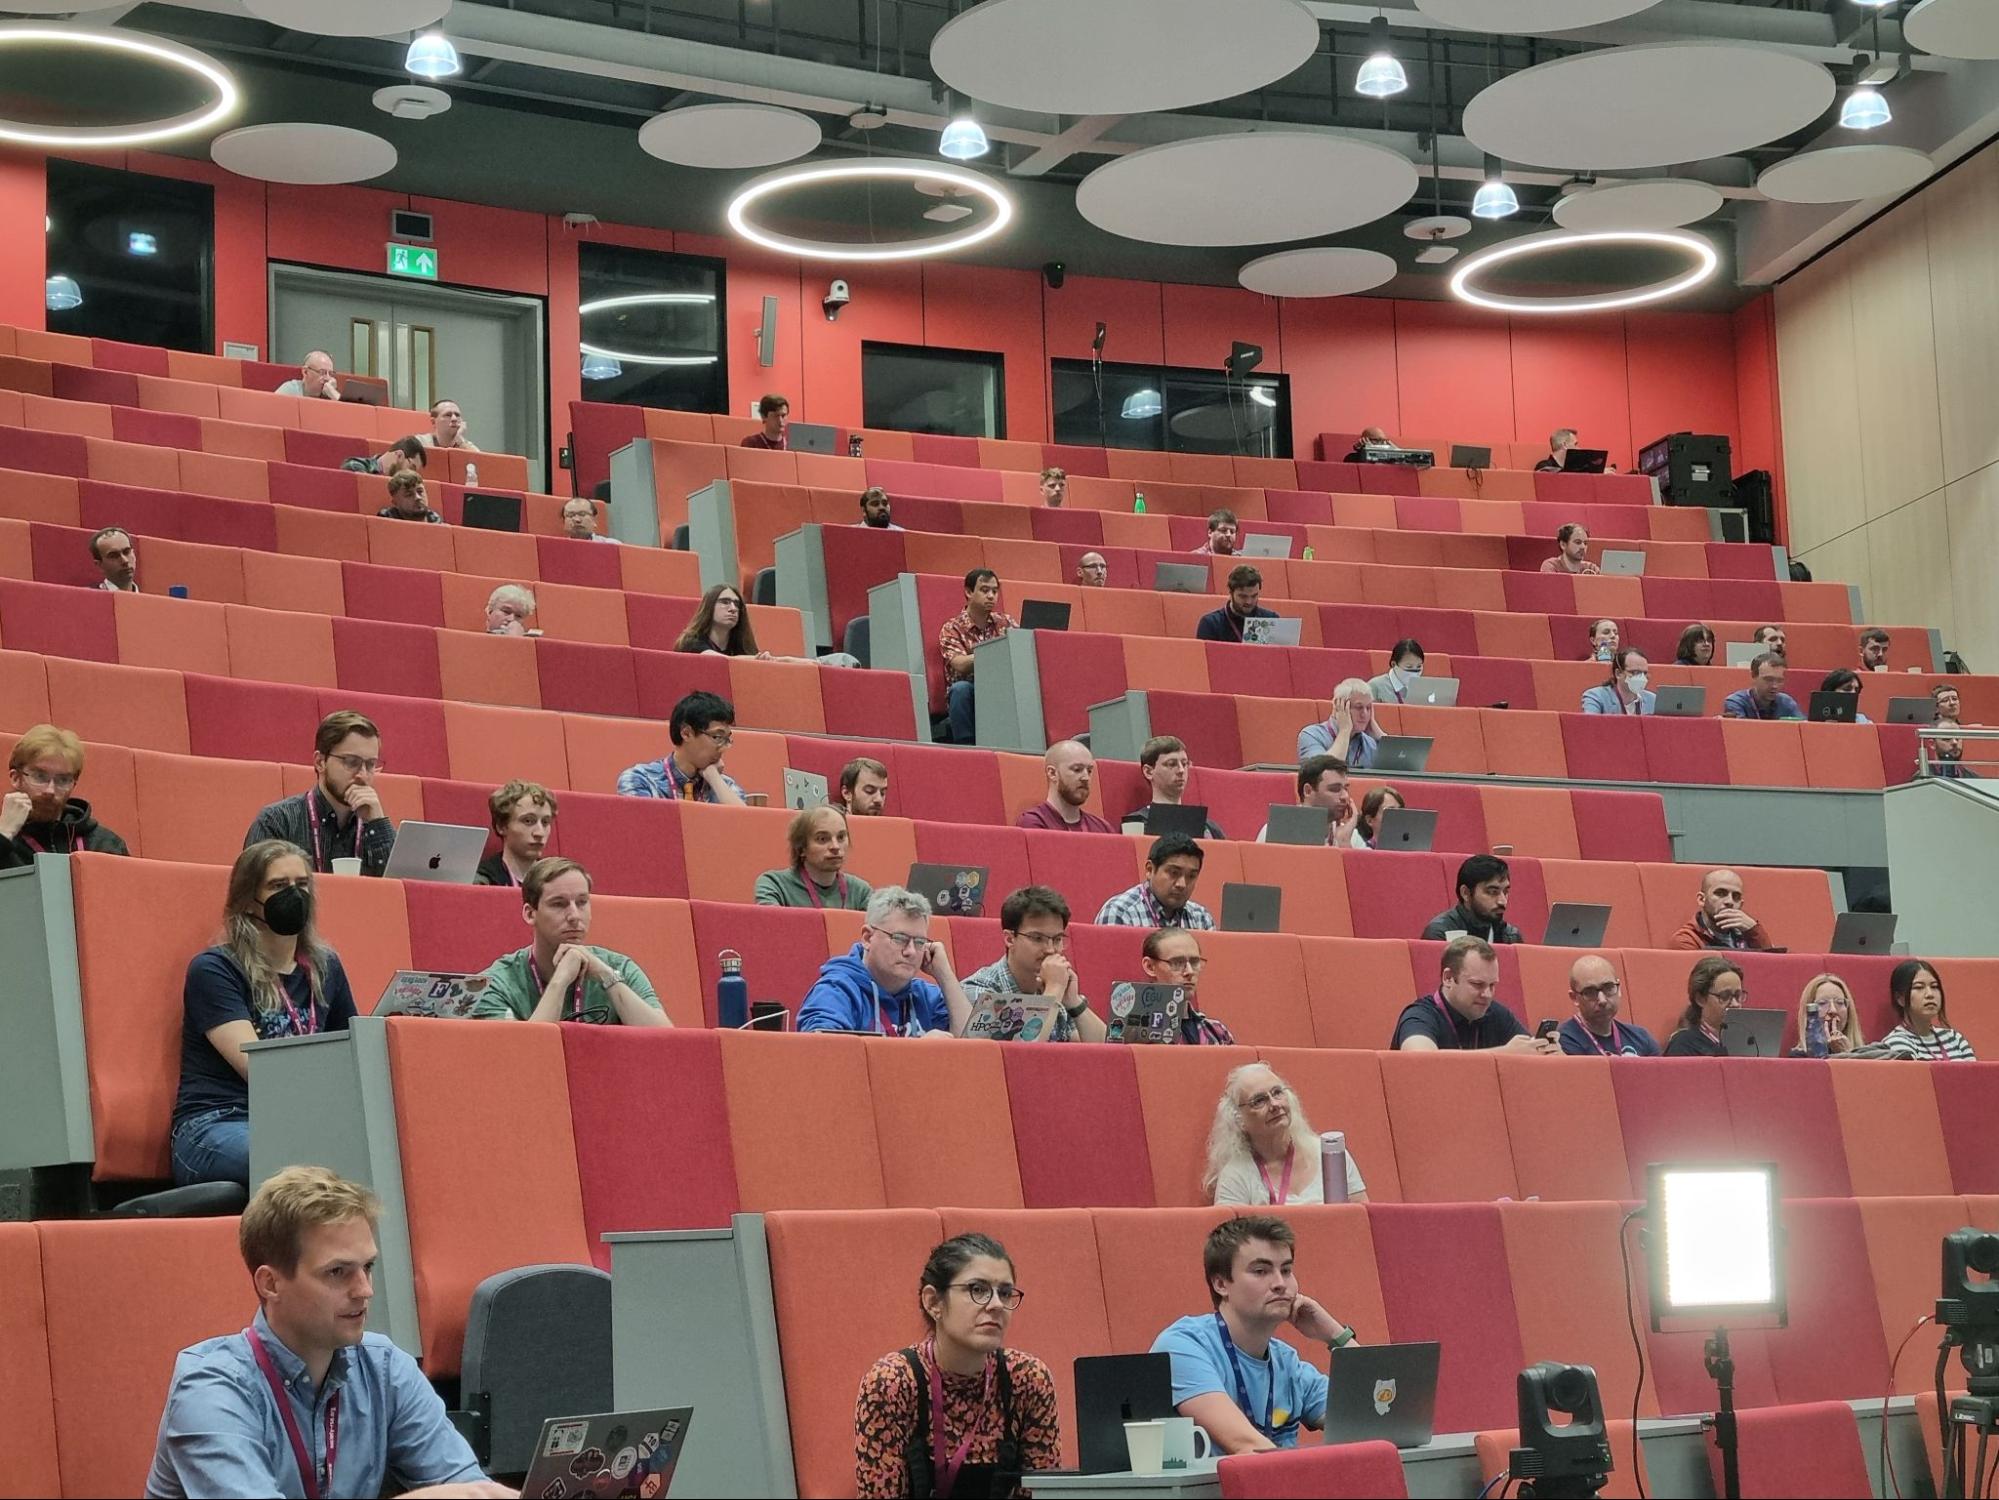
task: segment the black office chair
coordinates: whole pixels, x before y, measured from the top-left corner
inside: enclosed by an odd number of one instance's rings
[[[111,1216],[125,1218],[156,1217],[219,1217],[241,1213],[247,1204],[249,1194],[243,1185],[231,1182],[193,1184],[143,1195],[126,1200],[111,1210]]]
[[[543,1264],[515,1268],[489,1276],[474,1290],[467,1319],[460,1377],[461,1409],[450,1416],[488,1473],[517,1474],[530,1468],[545,1417],[613,1411],[611,1277],[598,1268],[569,1264]]]
[[[867,615],[859,615],[850,620],[845,628],[842,649],[856,658],[862,668],[871,667],[871,621]]]
[[[777,604],[776,577],[776,567],[765,567],[757,571],[753,578],[751,596],[751,602],[761,605],[773,605]]]
[[[674,528],[669,545],[671,549],[684,551],[689,550],[690,529],[687,523],[682,523]]]

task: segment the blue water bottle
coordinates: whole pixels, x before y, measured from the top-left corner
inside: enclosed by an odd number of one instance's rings
[[[1807,1055],[1814,1058],[1824,1058],[1829,1053],[1826,1029],[1821,1009],[1817,1003],[1813,1003],[1808,1011],[1806,1027],[1805,1048]]]
[[[734,950],[723,950],[718,956],[721,970],[716,993],[718,1025],[725,1029],[740,1029],[747,1025],[749,1018],[749,999],[747,985],[742,973],[742,956]]]

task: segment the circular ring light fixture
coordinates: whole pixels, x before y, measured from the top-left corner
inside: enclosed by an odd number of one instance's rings
[[[579,321],[597,312],[626,307],[672,305],[712,305],[716,300],[714,294],[692,293],[646,293],[598,299],[582,304],[578,309]],[[578,348],[585,356],[595,356],[621,364],[628,363],[656,366],[695,366],[716,364],[716,355],[682,356],[663,356],[614,350],[580,339]],[[606,375],[590,378],[611,378]]]
[[[1629,308],[1666,300],[1707,281],[1719,267],[1719,256],[1710,243],[1700,236],[1672,230],[1614,230],[1578,233],[1558,231],[1513,239],[1471,257],[1451,277],[1450,290],[1462,301],[1490,310],[1526,314],[1576,314]],[[1687,272],[1649,285],[1607,293],[1568,297],[1521,297],[1483,291],[1475,285],[1478,276],[1496,267],[1540,255],[1589,246],[1629,246],[1678,249],[1690,256],[1693,263]]]
[[[952,252],[988,240],[1003,231],[1014,215],[1013,201],[995,184],[977,173],[916,160],[878,160],[850,162],[817,163],[769,174],[746,185],[729,204],[727,216],[733,230],[744,239],[772,251],[818,260],[883,261],[918,258]],[[849,245],[795,238],[764,228],[753,221],[750,211],[759,203],[786,190],[806,185],[853,180],[903,182],[919,188],[942,184],[984,199],[994,209],[989,219],[959,233],[890,245]]]
[[[137,34],[77,26],[28,24],[0,24],[0,57],[6,56],[4,48],[16,45],[53,44],[77,47],[163,63],[191,74],[210,85],[216,96],[213,102],[179,115],[122,126],[47,126],[0,118],[0,140],[19,144],[95,150],[155,143],[203,131],[235,113],[240,95],[234,78],[215,60],[191,48]]]

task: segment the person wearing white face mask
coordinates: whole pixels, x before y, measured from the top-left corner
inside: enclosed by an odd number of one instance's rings
[[[1404,704],[1411,682],[1423,676],[1425,656],[1421,643],[1411,637],[1397,641],[1391,653],[1391,670],[1369,680],[1368,687],[1375,702]]]
[[[1623,648],[1611,657],[1612,674],[1608,681],[1588,689],[1581,697],[1582,711],[1587,714],[1650,715],[1655,712],[1656,695],[1647,689],[1649,664],[1643,652],[1633,648]]]

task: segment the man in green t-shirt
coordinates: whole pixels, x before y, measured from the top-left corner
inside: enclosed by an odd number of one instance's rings
[[[865,911],[873,888],[860,877],[844,873],[849,851],[849,829],[845,810],[829,804],[799,811],[789,825],[788,838],[792,859],[790,868],[765,871],[756,878],[752,900],[758,905],[825,908]]]
[[[473,1017],[661,1027],[671,1025],[647,976],[628,956],[586,944],[591,920],[591,877],[581,864],[564,858],[545,858],[533,863],[522,880],[523,915],[534,931],[531,946],[497,959],[483,974],[489,983],[473,1013]]]

